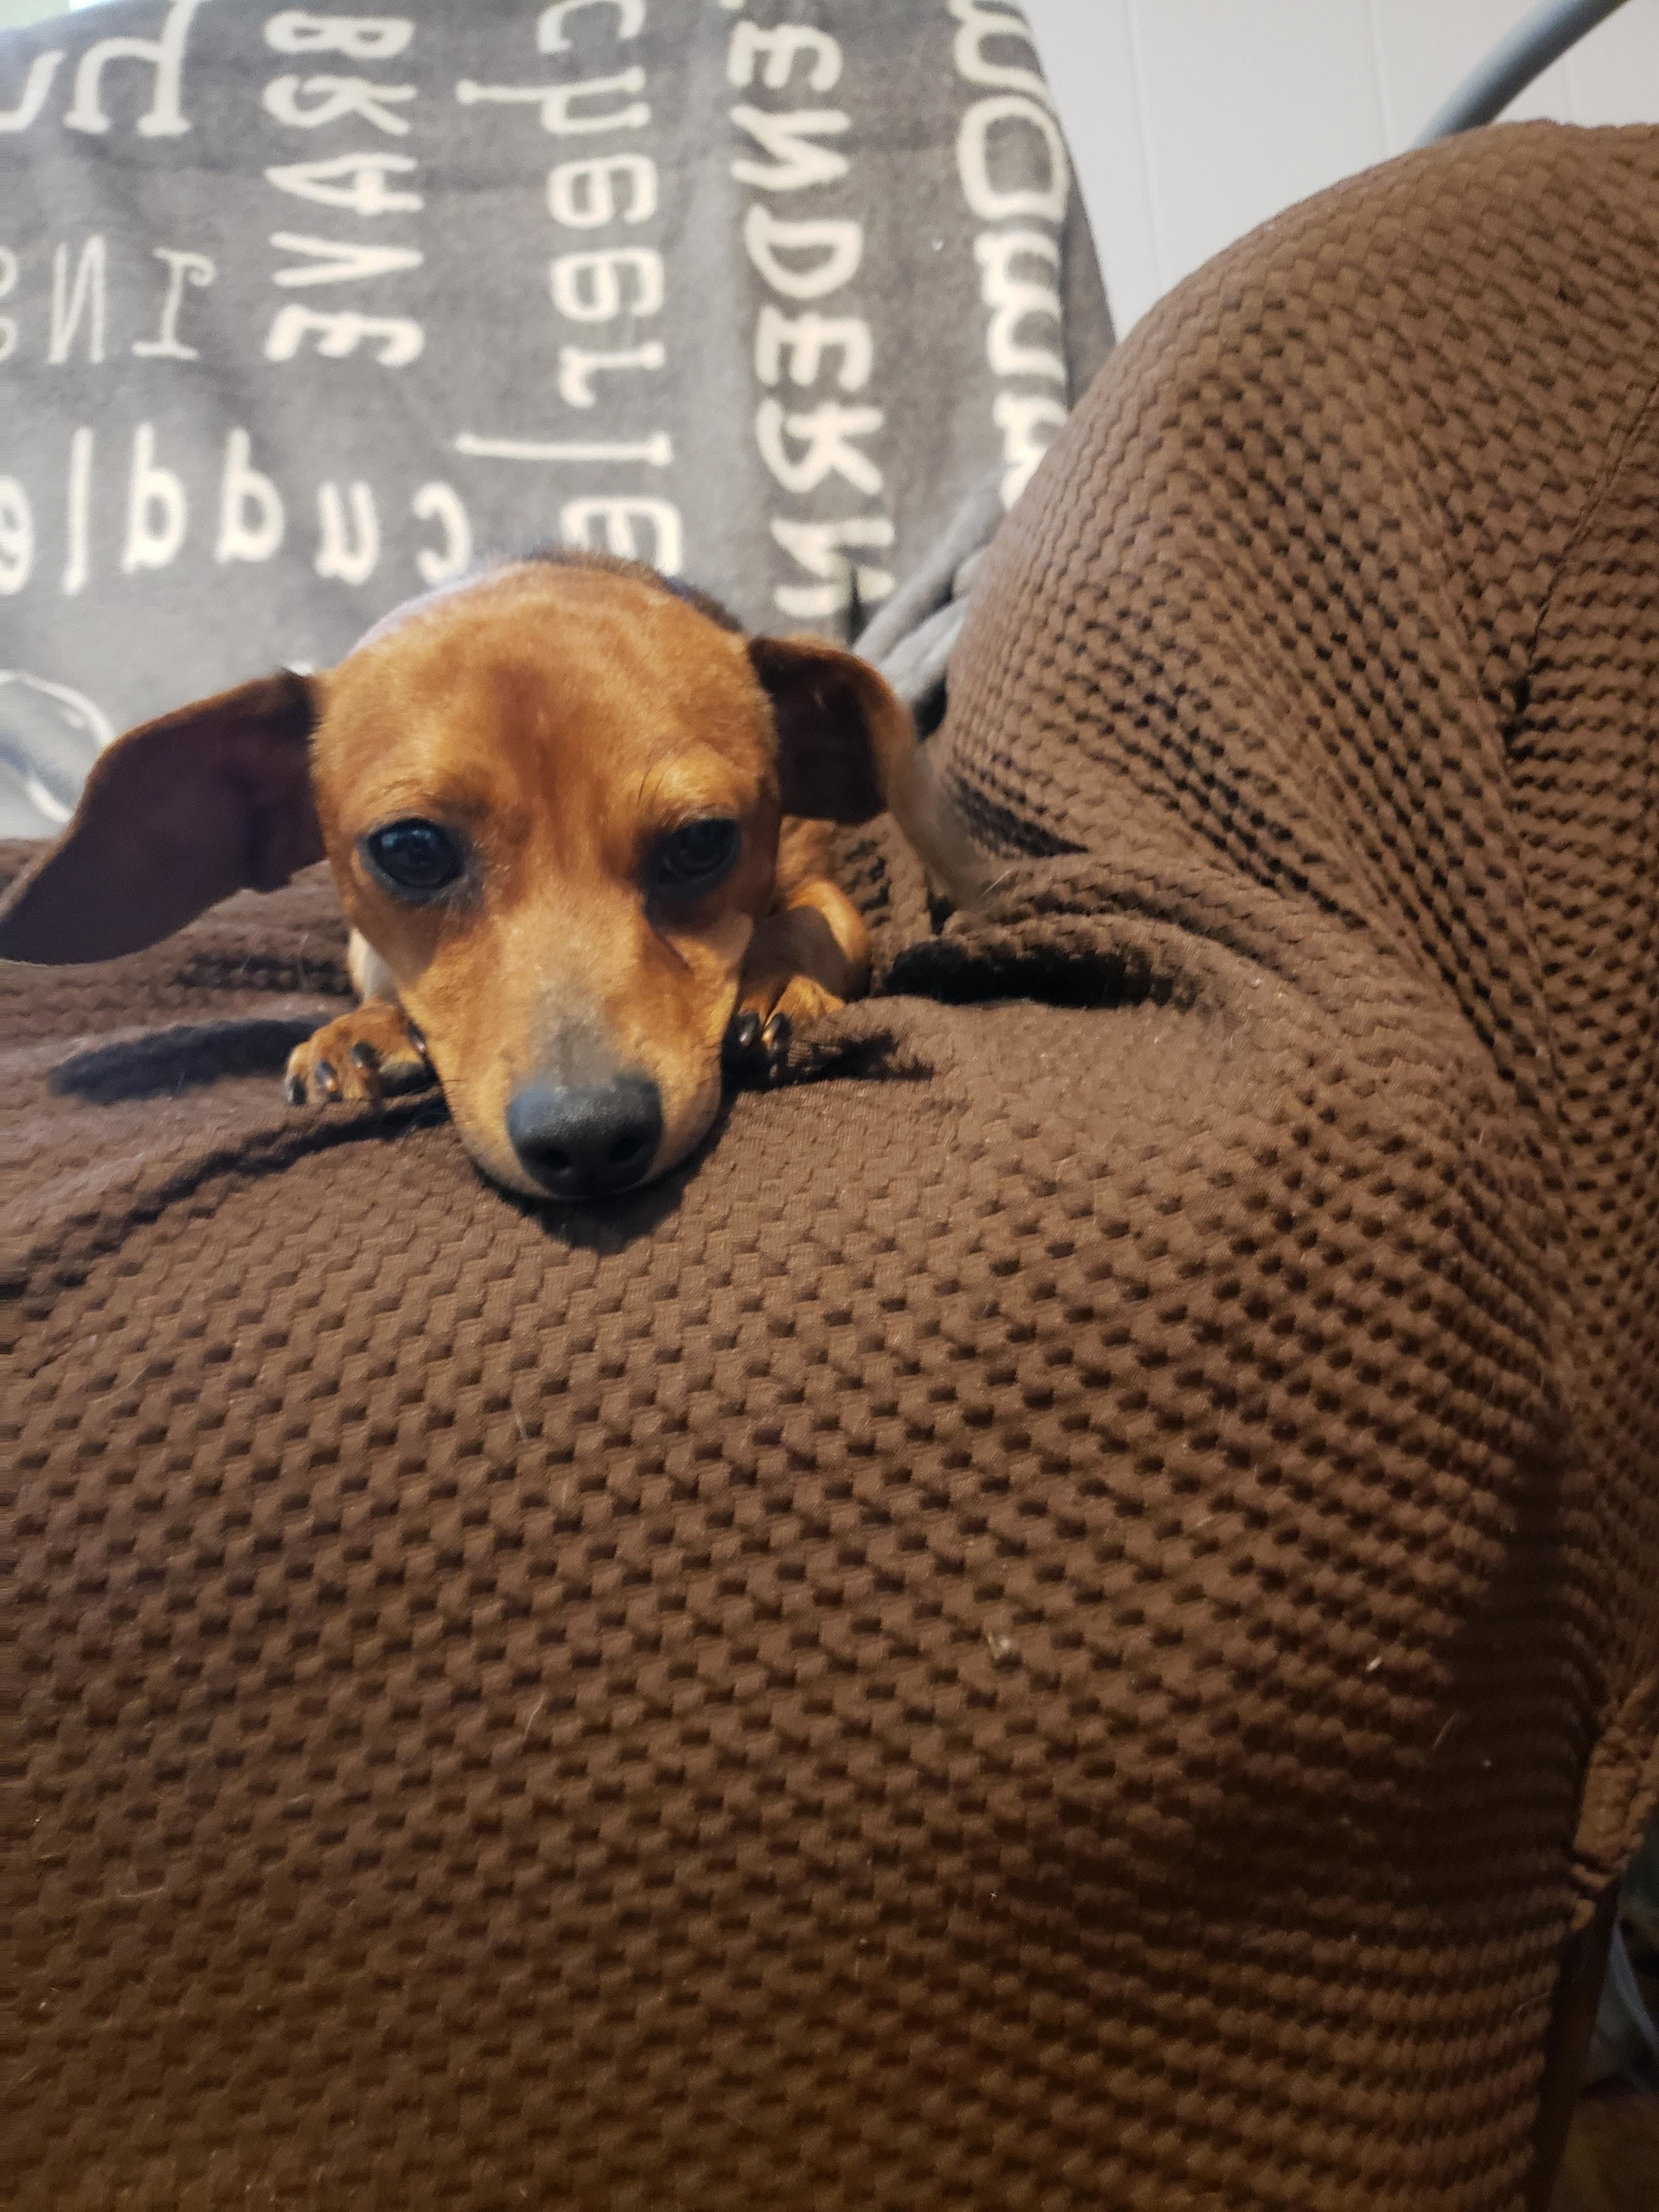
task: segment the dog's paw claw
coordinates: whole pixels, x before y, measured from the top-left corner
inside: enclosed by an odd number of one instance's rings
[[[370,1103],[380,1103],[383,1096],[380,1056],[374,1046],[367,1042],[360,1042],[351,1047],[348,1058],[361,1077],[364,1095]]]
[[[761,1020],[751,1010],[737,1013],[727,1028],[721,1055],[727,1077],[738,1081],[754,1081],[761,1064]]]
[[[767,1079],[773,1083],[779,1081],[786,1072],[793,1035],[793,1028],[788,1016],[781,1011],[774,1013],[759,1033],[759,1042],[763,1054]]]
[[[727,1072],[738,1078],[774,1085],[786,1078],[794,1035],[839,1011],[843,1002],[809,977],[799,975],[775,980],[750,979],[727,1032],[726,1053]]]

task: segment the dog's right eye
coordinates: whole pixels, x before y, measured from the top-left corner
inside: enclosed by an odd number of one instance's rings
[[[393,892],[415,901],[433,897],[455,883],[464,872],[464,858],[454,835],[436,823],[410,817],[388,824],[366,836],[362,848],[373,871]]]
[[[649,876],[652,889],[667,896],[689,896],[711,890],[734,866],[743,845],[740,823],[730,818],[712,817],[689,822],[663,838],[650,860]]]

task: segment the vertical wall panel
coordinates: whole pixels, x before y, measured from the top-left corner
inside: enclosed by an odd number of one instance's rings
[[[1582,112],[1574,119],[1596,124],[1625,124],[1659,120],[1659,6],[1655,0],[1627,0],[1627,4],[1565,58],[1576,87]]]
[[[1120,334],[1187,270],[1279,209],[1407,146],[1462,76],[1528,11],[1532,0],[1024,0],[1075,155]],[[1632,0],[1522,96],[1510,113],[1586,124],[1659,121],[1659,0]]]
[[[1091,213],[1116,325],[1127,329],[1124,305],[1136,302],[1136,315],[1167,288],[1152,196],[1152,168],[1136,87],[1135,58],[1127,0],[1036,0],[1025,9],[1066,131],[1083,196]]]
[[[1271,6],[1222,0],[1129,0],[1131,23],[1140,67],[1141,106],[1169,283],[1199,264],[1224,243],[1337,176],[1382,159],[1386,150],[1365,0],[1274,0]]]
[[[1370,0],[1389,106],[1395,127],[1389,150],[1399,151],[1410,144],[1445,98],[1528,11],[1531,0]],[[1510,112],[1516,118],[1548,114],[1560,120],[1578,120],[1571,112],[1566,64],[1557,64],[1519,97]]]

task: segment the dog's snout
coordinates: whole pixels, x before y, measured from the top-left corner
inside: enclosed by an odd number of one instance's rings
[[[507,1135],[526,1172],[555,1197],[574,1200],[604,1196],[629,1188],[648,1175],[662,1135],[662,1102],[657,1085],[643,1073],[629,1072],[596,1083],[563,1086],[536,1082],[520,1090],[511,1101],[507,1115]]]

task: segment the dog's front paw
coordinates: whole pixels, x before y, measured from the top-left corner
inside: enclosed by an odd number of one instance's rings
[[[434,1079],[422,1036],[398,1006],[384,1001],[368,1001],[322,1027],[292,1053],[287,1065],[284,1086],[289,1103],[320,1105],[343,1102],[379,1102],[387,1094],[417,1089]]]
[[[739,1078],[771,1083],[779,1081],[787,1069],[791,1043],[796,1030],[807,1030],[842,1009],[845,1002],[806,975],[746,978],[727,1034],[726,1055],[728,1072]]]

